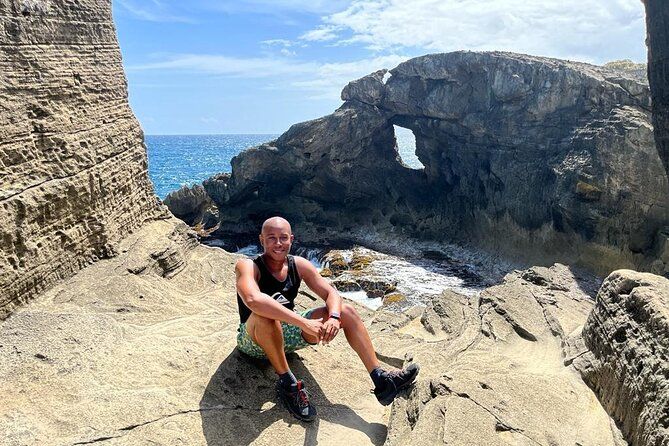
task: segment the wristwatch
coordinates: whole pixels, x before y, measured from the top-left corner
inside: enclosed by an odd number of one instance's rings
[[[335,319],[340,320],[340,313],[334,312],[330,314],[329,317]]]

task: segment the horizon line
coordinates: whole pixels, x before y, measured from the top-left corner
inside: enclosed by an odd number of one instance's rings
[[[147,136],[219,136],[242,135],[279,135],[282,133],[275,133],[150,133],[152,134],[146,133],[144,134],[145,138]]]

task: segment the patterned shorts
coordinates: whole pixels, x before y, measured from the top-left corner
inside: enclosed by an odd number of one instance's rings
[[[301,329],[296,326],[281,322],[284,344],[284,351],[287,353],[296,351],[312,344],[308,343],[302,336]],[[240,323],[237,336],[237,345],[239,350],[248,355],[255,358],[266,358],[265,352],[249,335],[246,328],[246,323]],[[309,318],[311,314],[315,309],[311,309],[299,313],[302,317]]]

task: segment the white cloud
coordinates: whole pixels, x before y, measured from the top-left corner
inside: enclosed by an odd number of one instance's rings
[[[342,28],[333,26],[320,26],[301,35],[299,39],[310,41],[326,41],[333,40],[338,37],[337,31]]]
[[[389,55],[349,62],[335,63],[325,63],[320,65],[316,71],[309,79],[297,80],[290,83],[290,87],[311,92],[309,99],[336,99],[340,97],[341,91],[346,84],[352,80],[356,79],[383,68],[393,68],[410,57],[397,55]]]
[[[375,51],[397,50],[397,48],[415,48],[425,51],[445,52],[463,49],[478,50],[504,50],[565,58],[572,58],[600,63],[613,59],[628,58],[639,61],[645,59],[645,28],[643,6],[639,0],[545,0],[539,1],[515,0],[355,0],[345,10],[324,16],[322,25],[304,34],[303,37],[313,40],[339,39],[339,43],[359,43]],[[353,35],[344,38],[344,33]]]
[[[172,55],[161,61],[128,67],[128,71],[146,71],[150,70],[173,71],[183,71],[208,75],[216,75],[225,77],[267,79],[266,89],[294,89],[308,92],[311,99],[330,99],[337,100],[343,87],[349,82],[377,70],[384,68],[393,68],[409,57],[397,55],[383,56],[346,62],[331,63],[304,61],[288,58],[263,57],[259,58],[235,58],[222,55],[196,54],[186,54],[182,55]]]
[[[287,39],[269,39],[271,40],[265,40],[260,42],[263,44],[269,46],[278,46],[289,47],[295,44],[291,41]]]
[[[127,67],[128,71],[164,70],[181,71],[220,75],[231,77],[260,78],[305,74],[314,72],[318,65],[311,62],[297,62],[290,59],[266,57],[246,58],[238,58],[221,55],[199,54],[178,54],[169,56],[166,60]]]

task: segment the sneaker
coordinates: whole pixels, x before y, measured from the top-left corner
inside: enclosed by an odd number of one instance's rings
[[[309,395],[305,389],[302,381],[298,379],[297,383],[291,385],[290,391],[284,388],[279,381],[277,384],[277,392],[279,399],[293,416],[302,421],[307,422],[313,421],[316,417],[317,413],[316,409],[309,401]]]
[[[378,401],[385,406],[391,404],[400,391],[413,383],[419,371],[419,365],[412,363],[402,370],[383,371],[383,375],[384,381],[382,385],[376,387],[373,391]]]

